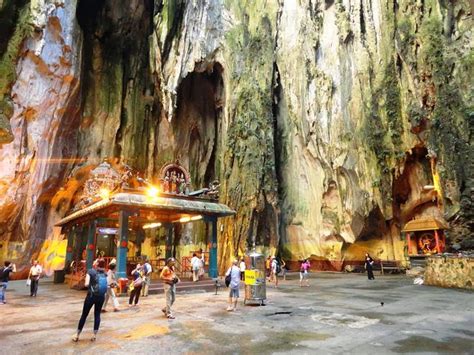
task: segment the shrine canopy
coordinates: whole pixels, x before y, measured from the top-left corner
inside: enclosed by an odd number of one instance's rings
[[[405,224],[401,232],[411,232],[426,231],[443,230],[448,228],[447,224],[443,221],[441,221],[433,217],[423,217],[425,218],[414,219]]]
[[[130,221],[133,227],[145,226],[148,223],[156,222],[165,223],[183,223],[207,217],[224,217],[234,215],[235,211],[225,205],[208,199],[188,196],[184,195],[175,195],[163,193],[153,197],[148,196],[146,193],[138,191],[130,191],[117,193],[70,214],[56,223],[56,226],[60,226],[64,228],[75,224],[82,223],[102,217],[118,219],[118,213],[122,210],[127,210],[133,213]]]

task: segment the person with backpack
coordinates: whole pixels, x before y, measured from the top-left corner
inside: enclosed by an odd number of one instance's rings
[[[94,306],[94,333],[90,341],[95,341],[99,329],[101,310],[105,299],[105,295],[107,291],[107,276],[105,273],[105,260],[101,258],[96,261],[96,269],[93,268],[88,271],[85,278],[85,286],[88,290],[84,303],[81,317],[78,324],[77,333],[72,338],[73,342],[77,342],[81,333],[91,308]]]
[[[147,258],[145,262],[142,267],[143,269],[143,283],[141,291],[141,296],[143,297],[147,297],[149,292],[149,287],[151,283],[151,275],[153,270],[148,258]]]
[[[16,272],[16,265],[10,262],[10,261],[6,261],[4,262],[4,266],[0,271],[0,305],[6,304],[6,292],[9,280],[10,274],[10,273],[15,272]]]
[[[237,303],[239,296],[240,276],[241,272],[238,266],[238,260],[234,259],[231,267],[227,270],[226,274],[226,278],[230,277],[229,288],[230,289],[229,294],[229,306],[227,307],[227,311],[236,311]]]
[[[131,272],[132,278],[132,282],[130,286],[130,288],[129,307],[136,306],[138,304],[144,279],[143,276],[143,269],[142,265],[138,263],[135,269]]]

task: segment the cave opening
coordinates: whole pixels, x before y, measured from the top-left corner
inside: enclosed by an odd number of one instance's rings
[[[223,67],[218,63],[213,63],[201,71],[195,71],[187,75],[180,85],[177,92],[177,110],[172,122],[172,127],[176,142],[174,156],[179,158],[182,164],[188,167],[191,176],[192,186],[195,190],[207,185],[218,178],[217,159],[219,146],[220,118],[222,114],[224,98]]]
[[[433,174],[431,164],[430,156],[427,148],[423,146],[419,146],[413,148],[407,153],[402,173],[394,179],[392,190],[393,202],[393,211],[394,219],[402,224],[407,222],[416,216],[420,216],[433,209],[437,209],[437,200],[436,191],[434,188]]]

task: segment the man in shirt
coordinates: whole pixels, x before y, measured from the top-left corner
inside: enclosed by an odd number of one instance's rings
[[[6,304],[6,290],[7,288],[10,275],[11,272],[16,272],[16,265],[14,264],[9,261],[5,261],[3,269],[0,269],[0,305]]]
[[[149,286],[151,282],[151,278],[152,268],[151,264],[150,264],[148,259],[147,258],[143,266],[144,279],[141,293],[143,297],[147,297],[148,296]]]
[[[193,253],[193,256],[190,262],[191,264],[192,271],[193,277],[193,282],[197,282],[199,279],[199,271],[201,267],[201,259],[197,257],[196,253]]]
[[[227,311],[236,311],[237,303],[239,297],[240,277],[240,268],[236,265],[238,265],[238,259],[234,259],[231,267],[230,267],[226,273],[226,276],[230,275],[231,279],[229,287],[230,291],[229,292],[229,306],[227,307]]]
[[[180,282],[175,272],[175,259],[170,257],[167,261],[166,265],[163,269],[160,276],[163,282],[164,291],[166,302],[166,307],[162,309],[162,311],[168,319],[175,319],[171,311],[171,308],[175,300],[176,294],[176,283]]]
[[[34,260],[29,272],[28,278],[30,281],[30,297],[36,297],[38,288],[39,280],[41,276],[42,272],[42,267],[39,265],[37,260]]]

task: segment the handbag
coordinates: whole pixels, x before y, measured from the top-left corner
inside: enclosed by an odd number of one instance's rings
[[[229,286],[231,282],[231,280],[232,268],[231,268],[228,275],[226,275],[225,279],[225,283],[226,287],[230,287]]]
[[[26,286],[31,286],[31,279],[27,279],[26,282]]]

